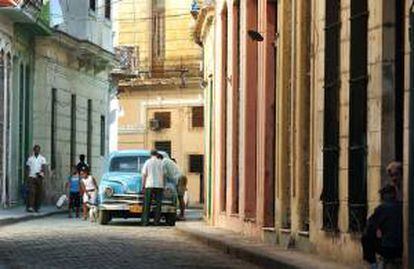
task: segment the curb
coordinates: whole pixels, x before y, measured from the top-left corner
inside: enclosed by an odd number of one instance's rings
[[[200,232],[192,231],[184,227],[176,226],[176,230],[182,234],[187,235],[200,242],[211,247],[221,251],[227,254],[245,261],[252,263],[261,267],[265,268],[292,269],[296,269],[307,268],[305,267],[299,266],[293,262],[288,261],[275,258],[262,252],[253,250],[239,244],[235,243],[228,242],[224,239],[216,238],[213,236],[206,235]]]
[[[19,217],[12,217],[1,219],[0,220],[0,227],[8,226],[11,225],[22,222],[38,219],[40,219],[55,215],[67,213],[67,210],[63,210],[61,211],[55,211],[37,214],[27,215]]]

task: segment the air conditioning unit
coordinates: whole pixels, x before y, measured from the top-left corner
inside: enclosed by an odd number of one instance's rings
[[[160,121],[159,119],[151,119],[150,122],[150,129],[153,131],[157,131],[161,130],[161,126]]]

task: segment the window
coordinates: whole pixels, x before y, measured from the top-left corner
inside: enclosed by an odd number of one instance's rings
[[[57,97],[57,89],[53,88],[52,90],[51,103],[51,138],[50,142],[51,144],[50,148],[51,148],[50,152],[51,164],[51,169],[55,169],[56,167],[56,129],[57,111],[56,107]]]
[[[89,9],[93,11],[97,10],[96,9],[96,0],[89,0]]]
[[[160,125],[161,130],[162,129],[171,128],[171,112],[155,112],[154,114],[154,118],[158,120]]]
[[[93,132],[92,113],[93,113],[92,106],[92,101],[93,100],[89,99],[87,105],[87,160],[91,171],[92,169],[92,158],[93,160],[92,151],[92,136]]]
[[[19,76],[19,130],[19,142],[20,140],[19,149],[19,176],[21,179],[24,173],[25,165],[25,157],[24,133],[25,129],[24,126],[25,108],[24,104],[25,96],[25,68],[23,64],[20,65]]]
[[[325,45],[326,49],[325,54],[324,96],[325,100],[324,115],[323,160],[323,188],[321,198],[323,206],[323,229],[329,231],[336,231],[338,227],[339,193],[338,177],[339,175],[339,110],[340,68],[340,0],[326,0]]]
[[[26,157],[28,156],[31,151],[32,147],[31,140],[30,132],[31,134],[31,121],[32,123],[31,116],[31,108],[30,110],[31,104],[30,99],[31,95],[30,84],[30,80],[31,74],[29,65],[26,66],[25,79],[25,85],[26,83],[25,92],[25,122],[24,126],[25,128],[24,135],[25,133],[24,142],[25,146],[24,147],[24,152]]]
[[[192,173],[197,173],[202,174],[203,172],[203,155],[189,155],[189,172]]]
[[[105,0],[105,18],[107,19],[111,19],[111,0]]]
[[[204,107],[202,106],[198,107],[192,107],[192,127],[203,127],[204,125]]]
[[[76,140],[77,142],[76,133],[76,123],[77,117],[76,113],[77,109],[76,104],[76,95],[74,94],[72,94],[71,99],[71,130],[70,147],[71,163],[71,167],[75,166],[76,162]]]
[[[106,147],[105,148],[106,140],[106,129],[105,116],[101,116],[101,127],[100,148],[100,155],[103,156],[105,155],[105,151]]]
[[[139,172],[140,173],[142,169],[142,167],[145,162],[150,157],[142,156],[123,156],[121,157],[115,157],[111,159],[110,169],[108,169],[112,172],[118,172],[135,173]]]
[[[171,141],[156,141],[154,144],[155,149],[159,151],[162,151],[167,153],[169,157],[172,157],[171,152]]]
[[[153,54],[156,58],[160,58],[164,56],[165,30],[165,8],[164,1],[160,0],[155,0],[153,3],[152,32],[154,33],[152,34],[153,40]]]
[[[406,8],[405,5],[405,1],[395,1],[395,19],[396,23],[395,30],[395,72],[394,70],[395,78],[394,77],[395,85],[395,148],[396,150],[395,159],[399,161],[403,161],[404,137],[404,92],[405,70],[405,54],[404,50],[405,42],[405,12]]]
[[[348,178],[349,182],[348,186],[349,224],[349,230],[353,232],[361,232],[365,226],[367,213],[367,162],[366,158],[367,150],[367,83],[368,45],[367,41],[368,37],[368,0],[351,0],[351,19],[350,62],[350,91],[349,114],[349,169]]]

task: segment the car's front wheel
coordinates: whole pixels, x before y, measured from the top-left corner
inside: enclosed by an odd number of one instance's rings
[[[108,224],[111,219],[110,212],[109,212],[105,210],[100,210],[99,213],[98,220],[99,224],[104,225]]]
[[[175,226],[176,220],[176,214],[174,213],[170,213],[166,215],[166,224],[169,226]]]

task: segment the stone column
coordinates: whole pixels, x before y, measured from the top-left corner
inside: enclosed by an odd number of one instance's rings
[[[290,200],[291,192],[289,156],[291,149],[289,145],[290,104],[291,76],[291,34],[292,4],[290,0],[282,0],[278,2],[277,9],[282,11],[278,17],[278,31],[279,37],[277,41],[277,64],[278,68],[276,71],[277,76],[276,79],[277,83],[276,90],[276,142],[276,205],[276,227],[280,228],[289,226],[290,222]]]

